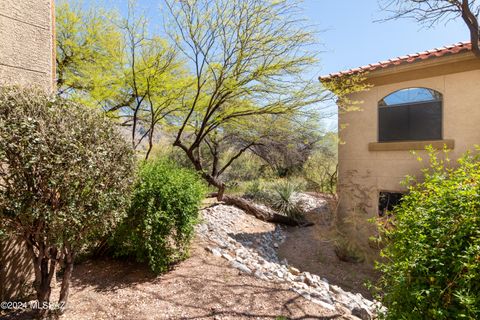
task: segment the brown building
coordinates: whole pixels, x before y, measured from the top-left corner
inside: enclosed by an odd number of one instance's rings
[[[26,86],[31,85],[43,88],[50,91],[54,88],[55,69],[54,12],[54,0],[0,0],[0,84],[17,84]],[[28,288],[32,270],[31,262],[22,245],[13,239],[0,242],[0,301],[4,301],[23,294]]]
[[[55,50],[54,41],[54,4],[53,0],[0,0],[0,81],[27,85],[32,84],[51,90],[54,84],[55,70],[55,63],[54,54]]]
[[[480,59],[476,58],[472,52],[470,43],[459,43],[454,45],[396,58],[374,64],[321,77],[322,83],[332,79],[360,73],[364,74],[368,83],[372,85],[370,89],[353,94],[348,98],[359,103],[360,110],[340,113],[338,122],[340,130],[338,191],[339,199],[338,214],[342,219],[344,229],[367,257],[376,250],[369,250],[369,237],[375,233],[375,226],[366,219],[382,215],[405,189],[400,183],[408,175],[418,175],[422,167],[426,167],[425,146],[430,145],[441,150],[445,144],[451,151],[450,156],[454,159],[476,144],[480,144]],[[416,150],[424,160],[420,163],[410,150]]]

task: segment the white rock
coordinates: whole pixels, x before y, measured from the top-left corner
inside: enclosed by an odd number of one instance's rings
[[[222,258],[223,256],[226,260],[230,261],[232,261],[235,259],[227,253],[222,253]]]
[[[221,257],[222,255],[222,254],[218,248],[210,248],[211,253],[215,256],[217,257]]]
[[[283,272],[279,270],[276,270],[274,274],[278,277],[281,278],[285,277],[284,276]]]
[[[339,310],[346,309],[351,318],[369,320],[374,318],[376,309],[386,310],[380,303],[369,301],[359,294],[352,294],[335,285],[330,285],[327,280],[306,272],[302,273],[297,268],[288,265],[288,261],[284,258],[281,262],[276,250],[286,239],[284,229],[276,225],[274,231],[263,233],[260,237],[247,238],[239,234],[245,232],[245,227],[250,226],[254,218],[237,208],[224,205],[218,205],[201,211],[203,218],[201,224],[196,226],[196,232],[211,243],[217,243],[216,247],[206,248],[215,256],[221,256],[230,262],[232,266],[245,273],[251,274],[260,279],[267,281],[287,281],[290,288],[307,299],[329,310]],[[324,205],[323,200],[309,195],[301,194],[295,194],[298,199],[306,209],[312,209],[314,213]],[[322,213],[321,209],[318,213]]]
[[[258,278],[262,279],[263,280],[268,280],[268,279],[264,273],[258,270],[256,271],[255,271],[254,275]]]
[[[311,298],[311,301],[321,306],[326,309],[333,311],[337,310],[336,309],[334,305],[328,303],[321,300],[315,298]]]
[[[367,309],[363,307],[357,307],[359,306],[355,307],[351,310],[352,314],[353,315],[363,320],[372,320],[373,318],[373,316],[371,312]]]
[[[235,268],[238,269],[243,272],[249,274],[253,273],[252,272],[248,267],[243,264],[236,261],[232,261],[231,265]]]

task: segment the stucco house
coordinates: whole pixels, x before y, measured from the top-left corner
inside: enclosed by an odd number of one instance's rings
[[[0,85],[4,84],[33,85],[49,91],[53,90],[55,81],[55,42],[54,29],[55,23],[54,0],[0,0]],[[30,281],[32,272],[31,261],[23,245],[15,239],[0,240],[0,301],[5,301],[21,294]]]
[[[375,234],[376,227],[366,219],[380,216],[396,202],[406,190],[400,183],[406,175],[417,176],[426,165],[424,148],[429,145],[441,150],[445,145],[451,150],[450,157],[454,159],[480,142],[480,61],[471,51],[471,43],[464,42],[423,52],[408,55],[321,77],[320,81],[324,83],[343,77],[362,73],[367,83],[371,85],[370,89],[352,94],[348,99],[358,102],[359,111],[340,112],[338,121],[340,129],[338,191],[339,200],[337,212],[342,228],[367,257],[377,251],[369,238]],[[416,150],[425,161],[420,162],[412,155],[411,150]]]

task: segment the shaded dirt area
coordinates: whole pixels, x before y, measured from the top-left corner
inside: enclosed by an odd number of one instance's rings
[[[338,259],[335,253],[334,233],[332,232],[331,223],[327,206],[306,214],[308,220],[315,223],[314,225],[306,228],[292,227],[286,228],[287,238],[280,247],[278,251],[280,258],[286,258],[291,265],[301,270],[316,274],[323,278],[327,279],[329,283],[339,286],[345,290],[355,293],[361,293],[364,297],[371,298],[371,294],[364,285],[366,281],[375,282],[378,278],[379,274],[374,270],[373,265],[366,263],[358,263],[344,262]],[[320,198],[320,195],[310,194]]]
[[[134,263],[112,260],[104,260],[88,261],[76,266],[70,293],[69,309],[60,319],[67,320],[100,319],[133,319],[137,320],[148,319],[344,319],[340,314],[332,314],[288,289],[287,284],[263,281],[252,276],[243,274],[230,266],[226,260],[212,255],[203,248],[208,245],[197,240],[192,251],[191,257],[178,265],[170,272],[161,276],[155,276],[144,266]],[[7,319],[28,319],[29,315],[24,313],[0,318]]]
[[[197,243],[192,251],[192,257],[176,266],[174,270],[162,276],[156,277],[145,268],[134,264],[108,260],[85,263],[77,267],[71,294],[70,307],[62,319],[200,319],[275,319],[281,315],[293,319],[333,319],[331,314],[326,313],[318,306],[305,300],[279,283],[266,282],[244,274],[239,274],[238,270],[231,268],[225,260],[211,255]]]

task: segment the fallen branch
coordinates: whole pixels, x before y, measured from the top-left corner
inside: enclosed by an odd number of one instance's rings
[[[313,225],[313,223],[305,220],[298,220],[275,212],[270,210],[266,210],[243,198],[234,196],[227,195],[223,195],[222,201],[227,205],[231,205],[236,207],[250,214],[263,221],[282,224],[290,226],[299,226],[304,227]],[[212,194],[211,196],[216,198],[216,194]]]

